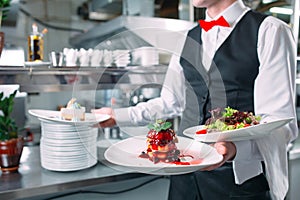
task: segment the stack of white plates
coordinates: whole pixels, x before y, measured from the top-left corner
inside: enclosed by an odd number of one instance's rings
[[[58,124],[52,121],[45,120],[41,120],[42,134],[40,145],[41,159],[41,163],[42,167],[49,170],[58,171],[72,171],[79,170],[91,167],[97,163],[97,143],[98,129],[86,125],[66,124]]]
[[[115,66],[122,67],[127,66],[130,62],[130,55],[129,50],[114,50],[113,53],[113,57],[114,63],[117,65]]]
[[[135,65],[147,66],[158,65],[159,63],[159,55],[157,49],[153,47],[142,47],[135,49],[132,53],[132,63]]]

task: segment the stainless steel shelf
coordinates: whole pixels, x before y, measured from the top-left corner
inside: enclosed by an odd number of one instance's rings
[[[164,65],[159,65],[155,66],[144,66],[146,67],[139,66],[117,67],[63,67],[59,68],[37,67],[9,66],[11,67],[0,66],[0,84],[20,84],[20,91],[29,93],[46,92],[51,92],[79,90],[87,90],[110,89],[118,87],[135,87],[138,85],[144,85],[150,83],[162,84],[168,67]]]

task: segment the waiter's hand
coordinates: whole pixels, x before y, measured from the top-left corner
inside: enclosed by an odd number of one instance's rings
[[[217,152],[222,155],[223,155],[223,160],[219,163],[206,167],[201,169],[201,171],[208,171],[213,170],[221,166],[227,161],[233,160],[236,154],[236,147],[234,143],[230,142],[218,142],[213,144],[213,147],[216,148]]]
[[[99,123],[99,124],[102,128],[111,127],[115,126],[116,124],[115,116],[112,108],[107,107],[103,107],[103,108],[98,109],[94,109],[90,112],[97,114],[106,114],[111,116],[112,117],[107,120],[102,122]]]

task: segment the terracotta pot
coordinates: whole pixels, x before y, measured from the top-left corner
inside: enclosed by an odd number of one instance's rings
[[[0,32],[0,56],[1,58],[2,51],[4,47],[5,41],[5,36],[4,32]]]
[[[22,137],[19,137],[19,138],[7,140],[8,141],[0,141],[0,165],[2,173],[9,173],[18,171],[20,160],[21,157],[24,144],[24,141]]]

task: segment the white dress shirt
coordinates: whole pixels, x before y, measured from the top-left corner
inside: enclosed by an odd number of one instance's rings
[[[254,107],[256,115],[261,115],[263,121],[269,121],[275,119],[294,117],[296,119],[295,108],[295,96],[296,50],[296,45],[291,30],[288,25],[274,17],[268,16],[262,23],[259,29],[257,49],[258,57],[260,62],[259,73],[255,81],[254,90]],[[288,143],[295,139],[299,133],[295,119],[293,121],[284,127],[277,130],[270,136],[260,140],[235,142],[237,152],[233,162],[233,166],[236,184],[240,184],[262,172],[261,161],[264,160],[266,165],[267,178],[271,189],[273,199],[283,199],[286,194],[288,185],[286,148]],[[185,107],[185,88],[183,71],[179,62],[180,56],[174,55],[171,59],[162,89],[160,97],[141,103],[136,106],[127,108],[115,109],[115,113],[118,125],[145,125],[157,118],[169,118],[180,116]],[[234,27],[249,9],[241,1],[237,1],[217,16],[214,18],[217,19],[222,15],[230,25],[230,27],[215,26],[210,30],[206,32],[203,29],[201,37],[203,44],[203,63],[206,69],[209,69],[213,56],[220,46],[230,34]],[[207,16],[205,20],[213,20]]]

